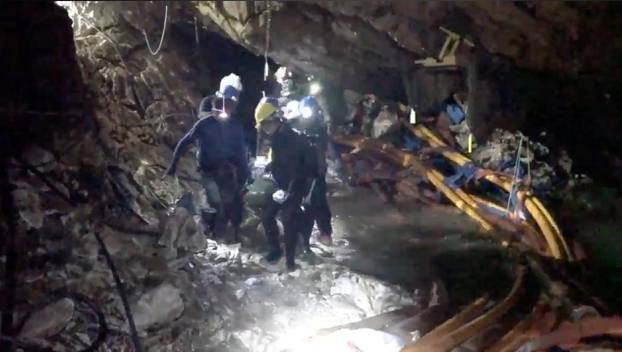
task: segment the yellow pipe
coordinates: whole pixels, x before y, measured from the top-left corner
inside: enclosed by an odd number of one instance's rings
[[[447,145],[444,142],[434,135],[432,131],[421,125],[412,126],[405,124],[412,132],[419,137],[428,141],[432,145],[436,147],[444,147]],[[503,188],[507,192],[511,192],[512,186],[511,182],[507,180],[503,180],[499,175],[493,174],[484,175],[484,179],[485,179]],[[452,161],[461,166],[471,161],[471,160],[457,153],[449,151],[446,151],[441,153]],[[538,207],[534,215],[533,211],[528,209],[531,214],[534,218],[542,218],[542,216],[548,220],[549,218],[553,220],[547,210],[543,211]],[[546,223],[547,222],[537,222],[543,233],[550,247],[551,242],[550,235],[546,235],[550,232],[550,230]],[[555,237],[559,238],[563,238],[555,224],[552,228],[556,228],[555,232]],[[552,246],[550,249],[552,254],[556,252]],[[565,244],[565,241],[559,241]],[[541,211],[544,215],[539,214]],[[460,155],[459,158],[456,154]]]
[[[433,184],[437,188],[454,203],[457,207],[468,215],[481,225],[486,232],[493,230],[493,226],[478,213],[476,209],[476,203],[465,193],[461,190],[453,190],[444,184],[442,174],[436,170],[422,165],[417,165],[423,170],[425,170],[426,176]],[[388,144],[371,140],[370,139],[368,145],[374,146],[388,152],[392,159],[393,159],[405,167],[411,166],[417,163],[417,161],[412,154],[400,151]]]
[[[534,219],[547,243],[550,252],[553,257],[557,259],[562,259],[562,257],[557,240],[562,237],[561,233],[555,231],[553,227],[550,224],[548,220],[541,210],[532,199],[538,199],[529,195],[528,197],[525,197],[525,205],[528,211]],[[483,177],[486,178],[485,179],[499,186],[509,193],[512,187],[511,183],[507,181],[503,181],[498,175],[490,174]]]
[[[487,206],[496,210],[500,212],[506,213],[507,209],[495,203],[482,198],[471,194],[470,196],[478,203]]]
[[[539,239],[544,237],[528,222],[523,221],[520,225],[524,227],[525,231],[524,235],[529,236],[530,239],[525,243],[530,245],[534,247],[538,253],[546,254],[542,252],[542,247],[548,248],[546,243]],[[495,209],[500,212],[506,213],[507,209],[497,204],[487,200],[471,194],[470,196],[478,203]]]
[[[455,206],[464,212],[480,224],[485,231],[488,232],[492,230],[493,228],[477,211],[470,206],[463,200],[452,190],[447,186],[443,183],[442,179],[438,179],[437,175],[431,170],[426,171],[426,176],[434,186],[440,190]]]
[[[460,344],[477,334],[483,331],[494,322],[500,318],[516,304],[522,286],[526,271],[525,267],[519,266],[517,270],[517,275],[513,285],[507,296],[499,303],[484,314],[451,332],[435,335],[431,338],[425,339],[421,339],[403,348],[400,352],[448,352]]]
[[[528,316],[519,322],[500,339],[487,349],[486,352],[509,352],[517,350],[521,341],[521,337],[525,337],[525,341],[530,337],[525,336],[533,325],[543,317],[548,307],[545,301],[541,297]]]
[[[554,219],[548,210],[547,210],[539,199],[535,197],[530,197],[538,208],[548,221],[554,230],[559,242],[560,242],[567,257],[570,261],[574,260],[573,255],[558,226]]]
[[[478,213],[475,207],[476,203],[467,195],[461,189],[459,194],[444,184],[442,174],[436,170],[425,167],[421,165],[417,165],[425,170],[426,178],[437,188],[457,207],[481,225],[485,232],[491,231],[494,227]],[[387,152],[387,156],[404,167],[412,166],[419,163],[412,154],[400,151],[390,145],[360,136],[355,137],[343,138],[337,142],[358,148],[376,148]]]
[[[442,148],[447,147],[446,143],[437,137],[426,127],[421,125],[417,125],[413,126],[405,123],[402,124],[416,136],[428,142],[431,147]],[[449,150],[442,150],[441,154],[451,161],[458,165],[463,165],[471,161],[470,159],[457,152]]]
[[[561,244],[568,259],[572,261],[572,254],[558,226],[548,211],[538,198],[529,196],[529,201],[534,203],[527,209],[534,219],[540,228],[552,255],[556,258],[561,258],[557,241]],[[415,126],[403,124],[418,137],[427,141],[432,147],[447,147],[446,143],[439,138],[430,130],[426,127],[420,124]],[[484,179],[501,187],[507,192],[511,192],[512,186],[512,182],[506,179],[504,180],[500,175],[492,174],[484,175]],[[440,153],[461,167],[472,160],[459,153],[445,150]]]
[[[442,175],[437,170],[422,167],[425,172],[428,179],[436,187],[457,207],[480,224],[486,232],[492,231],[493,227],[483,216],[478,213],[476,204],[470,196],[462,191],[456,192],[444,184]],[[417,164],[417,160],[411,154],[400,151],[388,144],[361,136],[355,136],[350,138],[341,139],[340,142],[358,148],[362,148],[366,147],[379,149],[386,152],[388,157],[404,167],[406,167]],[[530,199],[526,199],[526,203],[527,209],[531,214],[540,228],[551,253],[556,259],[561,259],[561,255],[558,244],[555,240],[558,236],[554,233],[545,216],[541,214],[539,209]],[[511,183],[503,180],[496,174],[490,174],[485,176],[486,179],[500,186],[509,192],[511,189]],[[431,132],[424,127],[419,125],[418,133],[425,130],[431,135]],[[437,138],[436,143],[441,143]],[[450,153],[456,155],[461,155],[457,153]]]
[[[530,197],[525,199],[525,205],[528,211],[532,216],[538,225],[548,245],[552,255],[556,259],[563,259],[558,243],[556,241],[556,237],[552,229],[544,217],[539,211],[539,210]]]
[[[482,313],[483,313],[488,302],[488,296],[487,295],[477,299],[464,309],[453,317],[438,326],[418,340],[417,343],[425,344],[429,341],[432,341],[452,332],[470,321],[474,319]],[[401,352],[405,351],[404,348]]]

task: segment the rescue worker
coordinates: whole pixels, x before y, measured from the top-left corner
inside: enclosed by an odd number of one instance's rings
[[[199,109],[199,119],[189,131],[183,136],[176,146],[171,163],[165,175],[175,175],[177,162],[193,141],[199,141],[198,168],[210,207],[201,211],[203,220],[211,231],[214,237],[222,237],[225,233],[229,220],[234,227],[234,239],[238,241],[238,230],[241,223],[243,210],[242,190],[249,176],[247,153],[242,123],[235,115],[239,95],[242,90],[242,84],[239,77],[233,73],[222,79],[219,90],[215,95],[202,98]]]
[[[435,128],[449,144],[451,146],[456,146],[456,140],[451,132],[456,128],[452,126],[458,126],[465,120],[468,109],[466,101],[466,93],[462,92],[455,92],[439,104],[436,112],[437,116]]]
[[[303,198],[308,197],[311,183],[318,175],[317,158],[304,137],[292,129],[281,116],[276,99],[263,98],[257,106],[255,112],[256,127],[268,137],[271,147],[271,162],[268,168],[272,175],[278,189],[275,193],[267,192],[263,208],[262,222],[270,249],[265,258],[268,262],[276,262],[284,255],[279,242],[279,232],[275,217],[280,213],[284,229],[286,263],[288,270],[295,270],[295,253],[299,234],[302,229],[301,225],[307,222],[303,219],[308,214],[301,209]]]
[[[320,232],[319,241],[324,245],[328,246],[332,244],[332,235],[331,212],[327,197],[326,175],[327,169],[326,157],[328,152],[339,162],[338,155],[329,139],[327,127],[324,121],[323,113],[321,108],[314,96],[307,96],[300,100],[297,114],[289,117],[288,121],[294,129],[306,137],[316,156],[318,168],[318,177],[313,180],[311,194],[309,201],[308,210],[310,213],[311,222],[305,224],[303,230],[303,247],[305,251],[310,252],[309,240],[313,227],[313,222],[315,222]]]
[[[304,81],[304,77],[293,72],[292,70],[285,66],[281,66],[275,73],[275,78],[280,87],[279,97],[279,105],[282,107],[292,100],[297,100],[303,97],[307,88],[307,87]]]

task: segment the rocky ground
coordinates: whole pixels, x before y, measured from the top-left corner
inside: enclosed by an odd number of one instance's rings
[[[314,255],[300,255],[301,268],[293,273],[286,273],[283,263],[268,265],[261,259],[265,246],[256,216],[251,208],[244,226],[242,244],[226,244],[204,239],[198,219],[180,207],[168,222],[163,236],[123,233],[106,226],[87,228],[88,220],[77,210],[59,218],[67,227],[76,229],[77,240],[64,239],[75,244],[69,257],[62,250],[63,239],[45,239],[32,250],[45,256],[63,255],[64,263],[43,262],[38,270],[27,270],[20,285],[21,306],[17,313],[26,320],[19,339],[22,346],[48,346],[57,351],[73,351],[94,341],[98,331],[94,314],[103,314],[110,332],[101,349],[106,350],[130,350],[129,330],[121,300],[93,232],[98,231],[117,267],[129,298],[134,320],[145,349],[151,351],[293,351],[317,330],[355,321],[408,305],[425,305],[424,298],[435,275],[429,262],[432,254],[457,240],[466,229],[463,216],[447,208],[432,210],[406,204],[400,209],[383,207],[380,198],[363,190],[334,185],[332,201],[334,211],[335,246],[328,248],[317,243],[313,245]],[[32,207],[19,207],[20,219],[28,226],[40,226],[52,216]],[[171,233],[178,234],[174,242],[165,243]],[[21,196],[38,197],[26,191],[17,191]],[[63,288],[63,293],[53,294],[55,287]],[[84,295],[84,300],[77,299],[72,293]]]

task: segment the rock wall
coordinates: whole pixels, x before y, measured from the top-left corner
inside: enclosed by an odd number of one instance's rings
[[[406,102],[424,111],[456,89],[470,88],[470,127],[482,141],[495,128],[521,128],[534,138],[544,131],[556,140],[544,142],[569,150],[582,172],[594,172],[601,178],[616,183],[607,176],[616,161],[610,154],[621,155],[622,150],[616,136],[622,132],[618,117],[622,98],[616,83],[622,78],[620,69],[621,43],[615,31],[622,20],[622,6],[614,2],[574,2],[552,1],[540,2],[480,1],[456,2],[383,0],[359,2],[310,0],[293,2],[200,1],[193,3],[205,21],[216,25],[223,33],[257,54],[264,52],[269,17],[271,17],[269,54],[276,62],[291,66],[348,89]],[[457,66],[453,71],[421,69],[413,61],[438,55],[446,38],[441,26],[473,42],[476,50],[461,44],[456,53]],[[576,139],[576,129],[586,132],[579,144]]]
[[[162,50],[156,57],[148,53],[142,31],[146,29],[154,47],[162,26],[161,18],[149,16],[159,4],[139,2],[84,2],[68,4],[66,10],[50,2],[5,3],[1,5],[3,25],[0,29],[1,48],[20,55],[2,55],[4,88],[15,85],[7,98],[2,97],[2,108],[9,111],[2,120],[2,152],[8,174],[2,180],[3,202],[8,190],[16,217],[15,244],[10,244],[4,226],[0,242],[3,250],[9,245],[17,251],[15,326],[24,326],[13,332],[20,343],[62,351],[75,351],[97,341],[98,326],[93,313],[102,313],[108,324],[108,335],[104,342],[118,350],[130,347],[129,327],[115,283],[95,234],[100,236],[118,270],[146,351],[160,351],[180,342],[178,336],[203,319],[199,312],[206,308],[197,300],[196,271],[192,265],[194,252],[205,247],[202,224],[189,208],[171,207],[184,191],[193,191],[195,205],[201,192],[191,150],[178,167],[179,179],[161,179],[175,143],[196,120],[194,110],[204,90],[213,89],[210,72],[200,66],[201,62],[187,55],[188,39],[180,27],[194,26],[177,6],[171,5],[170,14],[179,19],[170,23]],[[58,334],[53,343],[43,339]],[[11,288],[3,285],[3,297]],[[74,339],[82,335],[82,343]]]

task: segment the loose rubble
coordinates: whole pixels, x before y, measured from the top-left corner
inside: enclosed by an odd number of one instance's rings
[[[74,302],[67,297],[47,306],[41,310],[34,313],[25,323],[20,333],[18,338],[28,341],[32,341],[36,339],[43,339],[57,334],[61,332],[73,317],[75,306]]]
[[[181,297],[181,293],[179,289],[169,284],[163,284],[145,293],[141,296],[136,304],[132,309],[136,326],[139,331],[144,330],[158,324],[169,324],[179,317],[183,313],[184,305]]]

